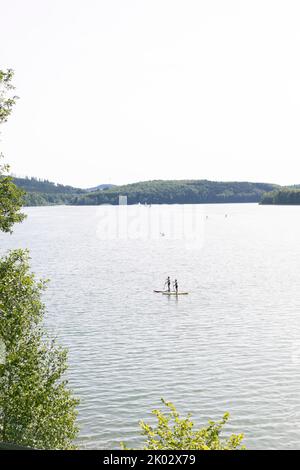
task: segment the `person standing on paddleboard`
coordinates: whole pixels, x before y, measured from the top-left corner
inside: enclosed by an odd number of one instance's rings
[[[167,286],[168,293],[169,291],[170,293],[170,288],[171,284],[170,277],[168,276],[166,281],[164,287]]]
[[[174,289],[176,293],[177,295],[178,293],[178,284],[177,279],[175,279],[174,284]]]

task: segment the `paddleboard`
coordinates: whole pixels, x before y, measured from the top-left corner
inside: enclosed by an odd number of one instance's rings
[[[176,295],[174,296],[183,295],[188,295],[188,292],[177,292],[179,293],[173,292],[162,292],[164,296],[165,295]]]
[[[157,293],[166,293],[169,291],[161,290],[155,290],[152,292]]]

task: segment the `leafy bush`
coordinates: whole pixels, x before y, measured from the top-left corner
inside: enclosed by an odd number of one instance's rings
[[[162,399],[162,403],[169,409],[165,412],[156,409],[151,412],[157,417],[157,426],[153,427],[142,421],[140,423],[142,434],[146,439],[143,448],[145,450],[241,450],[245,448],[242,446],[243,434],[237,435],[233,434],[227,438],[221,439],[221,433],[229,418],[229,414],[225,413],[223,417],[219,422],[209,421],[207,426],[197,430],[194,429],[194,425],[190,414],[185,418],[181,418],[174,405]],[[128,450],[126,446],[122,442],[122,449]]]

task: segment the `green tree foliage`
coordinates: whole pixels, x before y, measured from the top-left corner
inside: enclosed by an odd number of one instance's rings
[[[53,205],[70,204],[76,195],[85,194],[87,191],[83,189],[61,184],[56,184],[47,180],[44,180],[32,177],[23,178],[13,177],[14,184],[25,192],[24,197],[24,205],[29,206],[38,206]]]
[[[63,205],[70,204],[72,200],[73,196],[64,193],[60,194],[47,193],[33,192],[29,192],[25,194],[24,201],[24,205],[29,206],[40,206],[59,205]]]
[[[298,189],[293,189],[285,188],[287,189],[283,189],[266,193],[263,196],[261,202],[262,205],[300,205],[300,190]]]
[[[14,89],[12,84],[13,72],[10,68],[6,71],[0,70],[0,124],[7,121],[8,118],[11,113],[17,97],[11,94]]]
[[[76,188],[71,186],[59,184],[54,183],[44,179],[40,179],[32,177],[20,178],[14,177],[13,179],[15,184],[23,189],[27,192],[41,193],[50,194],[80,194],[85,193],[85,189]]]
[[[30,271],[28,252],[21,250],[10,251],[6,257],[0,259],[0,441],[44,449],[70,449],[78,431],[76,424],[76,407],[78,403],[67,386],[65,375],[67,368],[67,352],[57,344],[55,340],[50,340],[43,326],[44,306],[41,300],[41,293],[45,286],[43,282],[37,281]],[[3,164],[0,168],[0,231],[11,232],[13,224],[23,220],[24,215],[19,212],[22,204],[22,191],[16,187],[7,173],[9,168]],[[12,90],[11,80],[12,76],[11,70],[5,73],[0,71],[0,123],[6,121],[14,103],[14,98],[6,98],[6,92]]]
[[[26,216],[20,212],[23,204],[23,200],[24,192],[20,189],[12,182],[12,178],[8,174],[9,169],[8,165],[3,165],[2,166],[0,162],[0,231],[12,233],[12,228],[15,223],[19,223],[23,221]],[[2,155],[0,155],[1,160]]]
[[[77,428],[75,424],[77,400],[73,398],[67,387],[67,381],[63,379],[67,366],[66,350],[57,345],[55,340],[49,340],[42,324],[44,312],[44,306],[41,300],[41,292],[44,287],[44,283],[36,281],[34,275],[30,272],[28,252],[17,250],[11,252],[0,261],[0,337],[5,346],[5,361],[0,367],[0,441],[11,442],[36,448],[47,449],[65,449],[72,448],[72,443],[77,434]]]
[[[10,232],[14,223],[21,222],[25,216],[20,212],[23,202],[23,191],[16,186],[12,181],[12,178],[8,175],[9,169],[8,165],[1,164],[2,155],[0,152],[0,231]],[[11,82],[13,75],[12,69],[5,72],[0,70],[0,124],[6,122],[10,114],[15,103],[16,97],[10,95],[13,88]]]
[[[119,195],[127,195],[128,199],[128,204],[146,203],[155,204],[190,204],[213,203],[255,202],[259,202],[264,192],[274,189],[274,185],[261,183],[235,182],[215,182],[204,180],[196,180],[168,181],[154,180],[156,181],[141,182],[123,186],[116,186],[106,190],[97,191],[82,195],[76,195],[70,203],[78,205],[118,204]]]
[[[118,204],[120,195],[128,195],[128,204],[146,203],[151,204],[181,204],[224,203],[259,202],[265,192],[281,188],[276,185],[261,183],[237,182],[216,182],[204,180],[173,180],[167,181],[159,180],[142,182],[121,186],[100,185],[101,189],[84,189],[61,185],[45,180],[40,180],[36,178],[13,178],[14,183],[25,192],[25,205],[29,206],[44,205],[56,205],[60,204],[81,205]]]
[[[186,418],[181,418],[174,405],[162,399],[163,404],[167,407],[167,411],[163,412],[159,410],[155,410],[152,412],[157,419],[157,426],[151,426],[142,421],[140,423],[142,435],[145,436],[144,450],[239,450],[244,448],[242,445],[243,435],[232,435],[227,438],[221,439],[221,433],[229,418],[229,414],[227,412],[221,421],[217,422],[209,421],[208,425],[198,430],[194,430],[194,424],[189,414]],[[127,449],[123,443],[122,445],[123,449]]]

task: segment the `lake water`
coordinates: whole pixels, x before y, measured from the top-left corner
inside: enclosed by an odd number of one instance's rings
[[[119,442],[124,441],[130,446],[137,446],[140,442],[138,423],[139,419],[151,420],[150,411],[160,405],[160,397],[174,402],[181,413],[191,412],[197,424],[204,424],[209,419],[219,419],[226,410],[232,415],[227,432],[244,432],[247,448],[300,448],[300,207],[262,207],[254,204],[235,205],[96,207],[43,207],[26,209],[29,218],[15,229],[13,236],[0,234],[0,251],[19,247],[31,249],[32,267],[38,276],[52,279],[44,298],[47,305],[46,327],[69,349],[70,382],[81,403],[79,411],[80,445],[86,448],[119,448]],[[179,288],[191,293],[178,299],[152,293],[153,289],[160,288],[167,275],[178,279]]]

